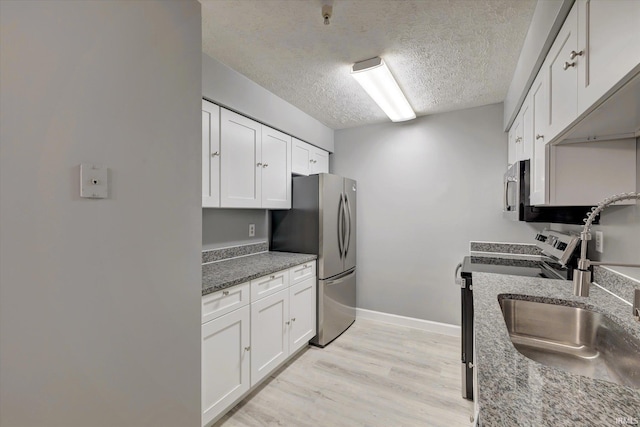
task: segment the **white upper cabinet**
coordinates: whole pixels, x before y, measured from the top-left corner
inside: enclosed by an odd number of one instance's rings
[[[262,138],[262,129],[261,124],[238,114],[225,109],[221,109],[221,207],[256,208],[261,207]]]
[[[578,0],[578,52],[583,54],[576,57],[578,73],[578,115],[585,111],[636,66],[640,63],[640,0]]]
[[[291,137],[241,115],[222,108],[220,115],[220,141],[221,153],[220,206],[232,208],[258,208],[287,209],[291,207]]]
[[[546,163],[547,157],[546,151],[547,145],[545,141],[548,127],[548,95],[546,74],[540,73],[534,82],[528,96],[529,102],[529,107],[532,113],[533,152],[531,159],[530,169],[532,172],[530,178],[530,204],[535,205],[544,204],[546,199],[547,165]]]
[[[308,175],[320,173],[329,173],[329,153],[323,150],[305,142],[292,137],[292,173],[302,175]]]
[[[590,140],[604,140],[608,137],[618,138],[632,136],[640,124],[640,118],[636,115],[624,120],[619,118],[629,114],[627,104],[632,105],[634,100],[624,103],[626,98],[637,98],[637,84],[618,91],[618,86],[622,86],[640,71],[640,0],[578,0],[573,6],[551,48],[541,70],[548,80],[549,104],[549,127],[547,133],[547,142],[557,143],[565,139],[575,142]],[[616,97],[621,97],[617,104],[608,101]],[[594,121],[592,116],[600,114],[599,121]],[[604,102],[608,103],[605,110],[600,109]],[[602,111],[606,111],[606,117],[602,118]]]
[[[551,137],[557,135],[570,124],[577,116],[577,58],[571,59],[577,50],[577,8],[574,4],[553,44],[541,71],[548,74],[549,95],[549,133]]]
[[[220,108],[216,105],[202,99],[202,207],[220,207]]]
[[[262,130],[262,208],[277,209],[286,209],[291,207],[291,137],[281,132],[275,130],[263,125]]]

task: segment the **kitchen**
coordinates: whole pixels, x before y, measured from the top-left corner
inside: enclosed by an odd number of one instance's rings
[[[108,5],[80,6],[56,2],[16,4],[2,1],[2,11],[2,108],[1,299],[0,425],[195,425],[200,422],[201,250],[248,240],[247,225],[256,224],[256,240],[269,240],[269,222],[265,209],[201,209],[200,110],[202,97],[226,105],[332,153],[330,171],[358,181],[358,307],[362,314],[383,313],[459,327],[459,289],[453,285],[453,267],[468,253],[470,240],[531,243],[544,225],[505,221],[502,217],[502,179],[507,163],[507,124],[516,118],[530,72],[521,73],[520,89],[487,105],[430,115],[395,125],[384,119],[373,125],[333,130],[205,54],[203,56],[200,3]],[[605,209],[596,229],[605,232],[605,250],[600,260],[637,263],[640,250],[640,214],[637,205]],[[86,162],[102,163],[110,169],[110,196],[105,200],[81,199],[77,194],[77,165]],[[335,3],[330,25],[320,28],[331,30],[340,23],[340,3]],[[322,20],[320,3],[313,5],[313,20]],[[238,100],[238,85],[255,98]],[[554,21],[539,17],[549,32]],[[627,269],[624,273],[638,279],[637,270]],[[579,232],[577,226],[553,226]],[[289,120],[279,123],[278,110]],[[531,3],[528,20],[535,17]]]

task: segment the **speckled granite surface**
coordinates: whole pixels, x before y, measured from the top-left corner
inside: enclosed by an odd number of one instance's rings
[[[317,255],[277,252],[267,252],[253,255],[230,259],[207,264],[202,266],[202,294],[203,296],[213,292],[282,270],[317,259]]]
[[[561,299],[566,305],[578,305],[604,313],[636,338],[640,339],[640,324],[633,319],[628,305],[599,288],[592,286],[589,298],[573,296],[571,281],[566,281],[481,273],[474,273],[474,300],[478,389],[477,395],[482,426],[611,426],[620,425],[618,419],[640,419],[640,390],[570,373],[543,365],[527,358],[517,351],[510,340],[498,300],[500,294],[518,295],[517,298],[540,301]]]
[[[259,253],[265,252],[269,251],[268,242],[260,242],[260,243],[236,246],[232,247],[202,251],[202,262],[203,264],[216,261]]]
[[[615,273],[608,269],[597,266],[593,266],[593,276],[592,281],[603,287],[627,301],[632,303],[634,289],[640,289],[640,282],[634,280],[624,276]]]
[[[541,264],[540,259],[536,260],[517,258],[494,257],[490,257],[471,255],[471,263],[477,263],[498,265],[502,265],[523,267],[538,268]]]
[[[470,241],[470,252],[486,252],[517,255],[541,255],[541,250],[536,245],[530,244],[512,243],[490,242],[486,242]]]

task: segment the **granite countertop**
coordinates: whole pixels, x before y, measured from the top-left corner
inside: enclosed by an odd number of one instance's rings
[[[202,294],[203,296],[247,281],[317,259],[317,255],[279,252],[264,252],[261,253],[224,260],[202,265]]]
[[[476,365],[478,380],[478,396],[481,426],[613,426],[640,420],[640,390],[571,373],[544,365],[527,358],[517,351],[510,340],[498,300],[498,295],[505,294],[518,295],[517,299],[525,299],[537,301],[563,300],[565,305],[579,306],[603,313],[620,325],[633,336],[640,339],[640,324],[633,319],[630,305],[592,284],[589,297],[573,297],[572,282],[567,281],[474,272],[474,302]]]

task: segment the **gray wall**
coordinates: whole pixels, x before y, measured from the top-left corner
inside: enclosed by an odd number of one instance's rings
[[[523,102],[529,88],[533,82],[544,59],[572,6],[575,0],[538,0],[530,26],[527,33],[511,83],[504,101],[504,130],[509,128]]]
[[[335,131],[336,152],[333,158],[333,172],[358,180],[358,307],[388,313],[452,324],[460,324],[460,294],[453,282],[454,268],[469,252],[469,240],[481,240],[515,242],[533,242],[534,228],[527,224],[502,219],[502,177],[507,164],[507,140],[502,128],[502,104],[488,106],[423,117],[408,122],[382,124]]]
[[[601,230],[604,235],[604,251],[601,255],[595,251],[595,234],[592,232],[593,240],[589,243],[588,252],[590,259],[604,261],[640,264],[640,202],[634,206],[612,206],[604,210],[601,215],[600,224],[592,227],[592,231]],[[640,268],[609,267],[612,269],[640,280]],[[582,227],[553,224],[553,228],[562,230],[581,231]],[[640,172],[640,151],[637,151],[638,169]],[[640,173],[638,173],[637,191],[640,191]]]
[[[203,250],[213,249],[252,243],[263,242],[268,240],[268,223],[267,210],[257,209],[216,209],[208,208],[202,210],[202,244]],[[249,237],[248,230],[250,224],[256,224],[256,233],[254,237]]]
[[[196,1],[165,2],[47,1],[0,1],[0,290],[0,425],[5,426],[200,426],[200,311],[201,293],[200,246],[201,232],[200,191],[201,25],[200,4]],[[110,168],[110,198],[102,200],[79,199],[79,163],[98,162]]]
[[[333,130],[286,101],[280,98],[246,77],[213,58],[203,53],[202,58],[202,96],[208,99],[295,137],[324,149],[330,152],[334,152],[334,134]]]

